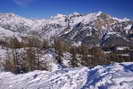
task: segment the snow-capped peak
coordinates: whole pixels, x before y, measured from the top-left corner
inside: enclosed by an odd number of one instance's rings
[[[130,21],[130,19],[126,18],[125,19],[124,17],[123,22],[126,21]]]
[[[126,18],[120,19],[116,17],[113,17],[113,19],[118,21],[121,22],[130,21],[130,19]]]
[[[102,11],[98,11],[98,14],[97,12],[96,16],[100,16],[103,12]]]
[[[0,18],[11,18],[9,19],[16,17],[17,17],[17,15],[13,13],[0,13]]]
[[[57,14],[57,15],[52,17],[51,19],[56,19],[63,18],[67,15],[61,14]]]
[[[76,12],[74,12],[73,15],[80,15],[80,13]]]

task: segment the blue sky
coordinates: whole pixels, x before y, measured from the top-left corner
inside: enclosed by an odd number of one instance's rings
[[[103,11],[104,12],[120,18],[127,17],[133,19],[133,0],[0,0],[0,13],[6,13],[11,12],[21,16],[33,18],[47,18],[47,17],[56,15],[58,13],[67,14],[75,12],[86,13],[101,11]]]

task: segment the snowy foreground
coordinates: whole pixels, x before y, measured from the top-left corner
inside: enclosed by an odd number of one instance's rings
[[[9,72],[1,72],[0,75],[0,89],[133,89],[133,63],[131,62],[129,63],[124,63],[118,64],[120,63],[116,63],[109,65],[102,66],[98,66],[89,69],[85,67],[81,68],[69,69],[58,70],[54,72],[40,71],[34,71],[29,73],[17,75],[15,75]]]

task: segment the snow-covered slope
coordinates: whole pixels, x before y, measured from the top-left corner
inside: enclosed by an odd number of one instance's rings
[[[44,71],[35,71],[24,74],[15,75],[9,72],[0,72],[0,89],[133,89],[133,63],[131,62],[129,63],[115,63],[108,65],[101,66],[97,66],[93,68],[87,68],[85,67],[72,69],[68,69],[58,70],[51,73],[52,72]]]
[[[12,31],[4,29],[5,28],[0,27],[0,38],[9,37],[13,37],[13,35],[15,35]]]

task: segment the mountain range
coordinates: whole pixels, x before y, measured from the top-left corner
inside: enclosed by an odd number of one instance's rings
[[[110,47],[119,46],[131,46],[132,48],[133,40],[133,21],[127,18],[121,19],[118,18],[102,12],[100,11],[98,12],[86,14],[81,14],[76,12],[68,15],[58,14],[55,16],[53,16],[48,19],[30,19],[16,15],[12,13],[0,13],[0,39],[2,40],[6,38],[14,37],[14,36],[21,41],[22,39],[22,37],[32,36],[36,36],[42,38],[40,39],[45,39],[49,41],[50,41],[56,38],[60,38],[72,44],[77,46],[83,44],[85,44],[91,47],[92,46]]]

